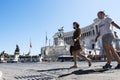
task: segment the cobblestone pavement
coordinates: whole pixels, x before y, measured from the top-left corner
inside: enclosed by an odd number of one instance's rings
[[[91,67],[88,67],[87,63],[85,62],[80,62],[78,63],[79,67],[80,68],[72,69],[68,68],[71,66],[72,66],[73,62],[51,62],[47,63],[43,62],[44,63],[11,63],[13,64],[9,63],[1,63],[0,66],[0,70],[1,70],[3,74],[2,79],[5,80],[120,80],[120,70],[115,70],[114,67],[118,64],[115,62],[112,63],[113,67],[112,69],[108,70],[103,70],[102,67],[105,63],[106,62],[94,62]]]

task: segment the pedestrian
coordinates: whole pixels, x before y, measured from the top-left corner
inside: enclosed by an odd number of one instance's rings
[[[73,56],[74,61],[74,65],[71,67],[69,68],[77,68],[77,56],[81,57],[82,58],[87,61],[89,66],[91,66],[91,61],[86,57],[82,54],[79,52],[82,52],[82,46],[80,44],[81,30],[80,31],[79,24],[77,22],[73,22],[73,27],[75,30],[73,34],[73,38],[72,36],[73,41],[73,45],[71,46],[71,50],[70,51]]]
[[[106,54],[107,62],[103,67],[103,69],[109,69],[113,66],[111,65],[112,57],[114,57],[118,63],[118,65],[114,68],[116,69],[120,69],[120,60],[119,56],[116,52],[112,44],[112,42],[114,38],[114,36],[111,29],[111,26],[113,26],[119,29],[120,29],[120,25],[119,27],[111,18],[107,17],[106,16],[104,12],[103,11],[99,11],[97,15],[100,20],[99,25],[98,23],[99,30],[98,35],[96,37],[95,41],[97,41],[98,37],[100,37],[101,35],[102,39],[102,43],[104,50]]]

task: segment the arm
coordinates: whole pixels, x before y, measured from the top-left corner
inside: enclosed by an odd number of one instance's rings
[[[75,39],[74,40],[76,43],[77,39],[78,41],[81,35],[81,30],[79,29],[77,29],[77,34]]]
[[[120,26],[115,23],[111,18],[106,18],[105,21],[111,24],[115,27],[119,29],[120,29]]]
[[[118,25],[114,22],[110,23],[117,28],[120,29],[120,26]]]
[[[98,37],[99,39],[100,33],[101,32],[99,32],[95,39],[95,42],[97,42]]]

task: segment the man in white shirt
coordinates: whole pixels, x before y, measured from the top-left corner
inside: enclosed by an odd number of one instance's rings
[[[105,13],[103,11],[99,11],[98,14],[97,13],[99,20],[100,18],[100,23],[98,24],[99,28],[99,32],[95,40],[96,42],[99,36],[103,37],[102,38],[103,47],[106,54],[107,60],[107,62],[105,66],[103,66],[103,69],[109,69],[113,66],[111,65],[110,65],[112,60],[112,56],[115,58],[118,63],[118,65],[114,68],[116,69],[120,69],[120,59],[114,48],[112,44],[112,42],[114,38],[111,28],[111,26],[113,26],[119,29],[120,29],[120,28],[111,18],[105,17]]]

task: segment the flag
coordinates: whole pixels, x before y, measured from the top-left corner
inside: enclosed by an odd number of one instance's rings
[[[32,48],[32,44],[30,40],[30,48]]]

